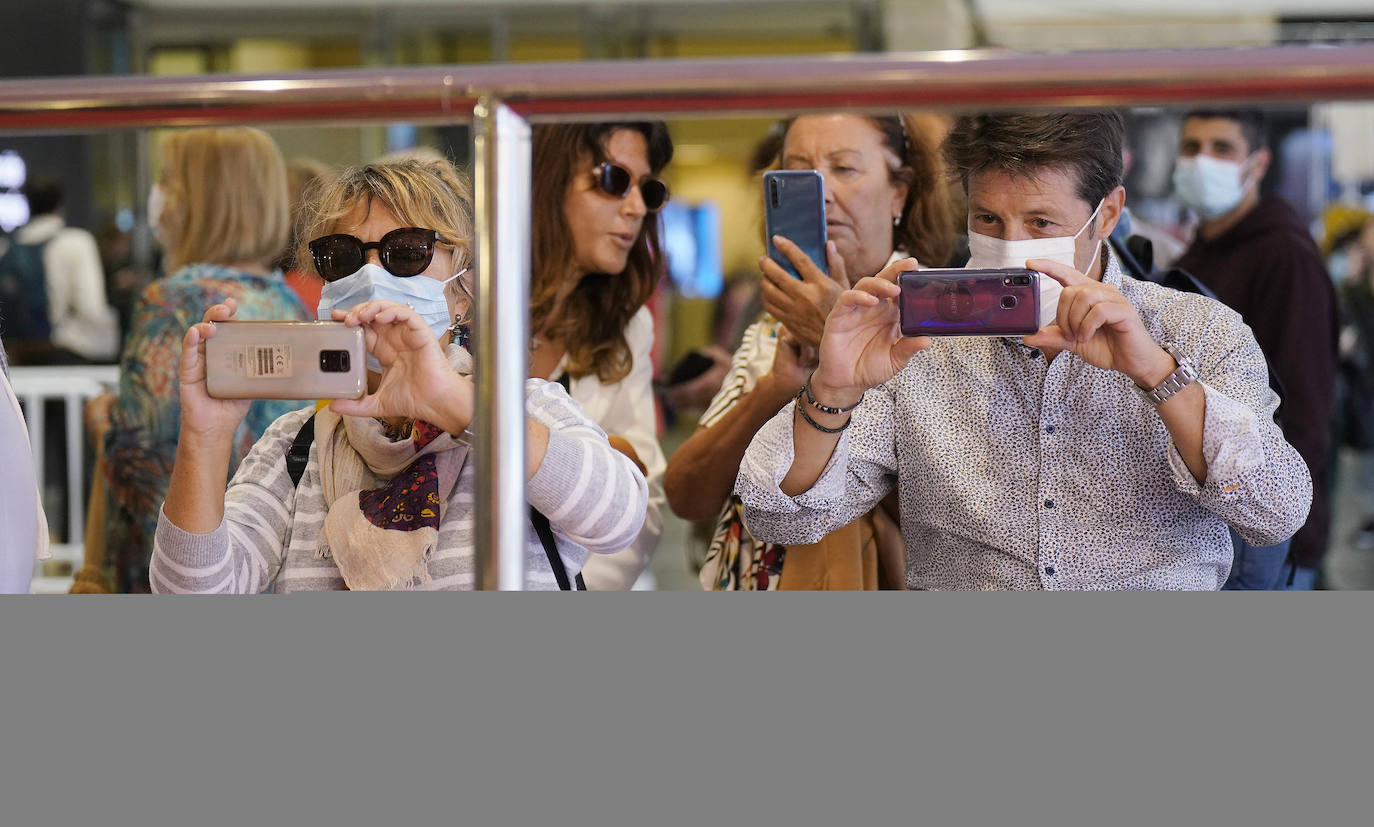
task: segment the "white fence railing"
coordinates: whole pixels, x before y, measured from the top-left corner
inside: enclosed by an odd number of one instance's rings
[[[10,367],[11,383],[24,411],[39,489],[45,496],[55,482],[65,494],[66,515],[48,513],[50,529],[56,528],[65,517],[66,542],[53,544],[53,559],[70,561],[74,570],[79,569],[84,555],[85,513],[87,496],[83,407],[88,400],[105,392],[117,390],[119,373],[116,365],[89,366]],[[51,400],[61,402],[63,427],[61,439],[65,446],[65,469],[49,468],[47,462],[47,444],[59,436],[47,432],[46,407]],[[36,567],[32,590],[38,592],[65,592],[72,582],[71,576],[44,577],[40,566]]]

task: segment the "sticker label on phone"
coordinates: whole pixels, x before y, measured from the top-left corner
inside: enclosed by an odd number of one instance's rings
[[[286,343],[276,345],[249,345],[244,348],[246,375],[251,378],[288,378],[292,376],[292,347]]]

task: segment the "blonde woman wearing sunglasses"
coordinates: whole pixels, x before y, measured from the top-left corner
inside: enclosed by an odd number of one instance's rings
[[[612,444],[636,462],[648,481],[650,496],[644,528],[628,549],[592,559],[583,571],[589,589],[629,589],[648,567],[662,530],[664,456],[657,439],[657,420],[652,387],[653,320],[646,305],[664,271],[656,213],[668,199],[668,190],[659,177],[674,151],[666,127],[658,122],[547,125],[536,128],[533,137],[533,179],[531,321],[531,376],[560,382],[588,415],[610,435]]]
[[[204,341],[215,336],[215,323],[235,318],[233,302],[215,305],[186,333],[180,363],[181,433],[171,485],[158,525],[151,575],[155,592],[236,592],[383,589],[467,589],[475,586],[473,495],[476,469],[468,450],[475,392],[465,323],[471,304],[464,280],[471,257],[472,213],[468,186],[445,160],[380,162],[345,172],[322,192],[305,227],[306,246],[297,259],[324,279],[319,315],[365,329],[370,365],[367,396],[294,411],[278,419],[258,441],[224,491],[230,437],[247,408],[243,401],[214,399],[205,392]],[[648,485],[635,467],[555,384],[531,379],[527,384],[527,498],[532,510],[527,532],[526,589],[565,589],[592,553],[618,551],[634,540],[644,520]],[[311,427],[306,463],[293,477],[291,460]]]

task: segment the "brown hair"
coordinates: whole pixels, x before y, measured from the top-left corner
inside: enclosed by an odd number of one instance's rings
[[[883,145],[899,160],[899,165],[889,171],[892,184],[906,184],[908,191],[901,215],[893,230],[894,249],[902,251],[931,266],[942,266],[948,262],[953,251],[958,220],[948,182],[948,177],[940,145],[948,128],[943,117],[935,115],[908,113],[900,115],[859,116],[870,122],[880,133]],[[755,172],[779,164],[786,135],[795,118],[783,121],[754,151],[752,167]]]
[[[472,265],[473,208],[470,185],[447,160],[412,160],[383,161],[344,170],[336,179],[320,188],[304,211],[296,258],[303,268],[318,275],[307,246],[311,239],[334,233],[338,224],[360,203],[380,203],[398,219],[402,226],[413,226],[436,230],[445,245],[453,248],[455,271]],[[466,293],[463,277],[450,282],[449,286],[460,293]]]
[[[991,169],[1000,170],[1016,177],[1032,178],[1045,168],[1071,172],[1076,178],[1076,195],[1093,207],[1123,182],[1123,162],[1124,122],[1116,111],[1041,114],[1036,113],[966,116],[960,118],[946,141],[946,156],[966,187],[972,175]]]
[[[563,124],[537,126],[533,131],[532,170],[531,329],[566,342],[568,373],[574,378],[593,374],[607,384],[624,378],[631,370],[632,354],[623,333],[634,314],[647,302],[664,274],[666,265],[659,241],[659,222],[656,215],[646,216],[623,272],[586,274],[558,308],[559,296],[575,273],[574,243],[563,206],[572,177],[606,160],[605,145],[612,133],[625,128],[641,133],[647,142],[650,173],[657,175],[671,160],[673,149],[666,127],[660,122]]]
[[[288,246],[291,226],[289,214],[285,164],[277,146],[265,132],[247,127],[189,129],[169,134],[160,141],[160,181],[166,200],[161,222],[171,243],[167,253],[167,269],[172,272],[190,263],[239,264],[270,264]]]

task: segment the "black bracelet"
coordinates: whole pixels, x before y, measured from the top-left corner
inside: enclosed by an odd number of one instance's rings
[[[818,423],[808,415],[802,403],[802,392],[799,390],[796,400],[797,401],[796,410],[807,423],[814,428],[822,432],[829,434],[837,434],[842,432],[849,427],[852,422],[852,414],[841,427],[833,428],[827,427]]]
[[[799,402],[803,393],[807,402],[812,406],[824,413],[834,415],[851,412],[859,406],[862,402],[866,391],[862,393],[860,399],[852,405],[847,407],[833,407],[822,404],[816,400],[811,391],[810,386],[811,379],[814,373],[809,377],[804,384],[801,392],[798,397]]]

